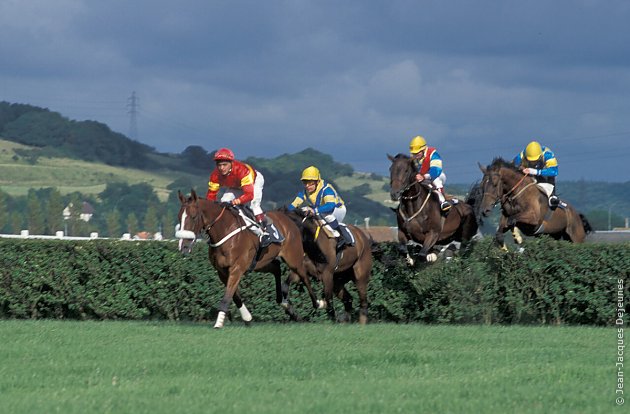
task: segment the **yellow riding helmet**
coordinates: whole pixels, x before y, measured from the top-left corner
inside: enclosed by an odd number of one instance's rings
[[[310,166],[303,170],[301,180],[304,181],[311,181],[313,180],[318,181],[321,179],[320,176],[320,171],[314,166]]]
[[[542,155],[543,151],[540,143],[539,143],[535,141],[531,141],[527,146],[525,150],[525,156],[527,160],[531,162],[539,160]]]
[[[411,140],[409,146],[411,155],[412,154],[416,154],[425,149],[426,149],[427,145],[425,139],[421,136],[416,136]]]

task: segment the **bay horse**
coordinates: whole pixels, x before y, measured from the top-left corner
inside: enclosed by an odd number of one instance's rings
[[[189,252],[198,236],[204,233],[209,237],[209,260],[216,269],[220,279],[226,287],[224,295],[218,306],[219,311],[214,328],[222,328],[232,300],[240,311],[243,322],[250,323],[252,317],[242,300],[238,287],[241,278],[250,270],[274,274],[276,285],[276,301],[283,306],[292,319],[297,320],[297,316],[288,300],[289,282],[299,278],[306,286],[314,308],[323,307],[314,294],[303,260],[304,252],[301,241],[301,232],[292,220],[283,213],[270,211],[267,215],[285,239],[282,243],[273,243],[259,252],[259,237],[247,228],[248,226],[231,205],[207,200],[198,197],[193,189],[190,196],[186,197],[178,190],[178,195],[181,205],[178,217],[180,228],[178,232],[179,244],[179,251],[183,253]],[[281,281],[280,258],[285,262],[291,272],[284,287]]]
[[[569,204],[563,201],[560,206],[553,211],[549,208],[547,195],[537,187],[535,177],[525,175],[514,165],[497,156],[488,167],[479,166],[484,175],[481,184],[482,191],[481,204],[478,209],[481,215],[488,216],[494,206],[500,203],[501,207],[501,215],[495,238],[496,242],[505,249],[504,234],[510,228],[515,234],[515,241],[520,244],[522,240],[518,234],[517,229],[527,236],[534,236],[546,234],[557,240],[562,239],[577,243],[584,242],[586,235],[592,231],[591,225],[583,214],[579,213]]]
[[[453,205],[447,217],[442,216],[439,202],[431,190],[431,183],[426,181],[418,182],[416,178],[416,171],[411,158],[403,154],[398,154],[394,157],[387,155],[392,164],[390,168],[390,196],[393,201],[400,201],[399,206],[395,209],[398,227],[398,241],[406,250],[408,263],[412,266],[414,262],[410,254],[409,247],[409,241],[420,243],[422,247],[419,253],[420,258],[429,262],[437,261],[437,254],[431,251],[435,245],[446,245],[454,241],[466,246],[478,231],[478,224],[472,206],[464,202],[459,202]]]
[[[302,230],[304,249],[307,256],[305,262],[308,273],[319,279],[323,285],[324,302],[329,318],[334,321],[336,317],[333,302],[333,294],[343,302],[345,314],[341,320],[348,321],[353,311],[352,297],[345,287],[346,282],[353,281],[357,290],[360,304],[359,315],[359,324],[366,324],[368,319],[368,298],[367,291],[372,268],[372,240],[358,227],[351,225],[347,225],[354,238],[354,246],[347,245],[338,252],[336,238],[321,226],[322,220],[314,216],[307,216],[299,209],[285,212],[296,222]]]

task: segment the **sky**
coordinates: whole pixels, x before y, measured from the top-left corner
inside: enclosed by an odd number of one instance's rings
[[[630,182],[630,2],[624,0],[480,1],[345,0],[323,1],[99,0],[0,0],[0,101],[31,104],[53,110],[72,120],[96,120],[161,152],[177,153],[194,144],[210,151],[224,146],[233,149],[237,158],[278,156],[312,147],[362,171],[388,175],[389,162],[385,154],[407,153],[410,139],[421,134],[441,154],[448,183],[470,183],[482,177],[477,163],[489,164],[496,155],[510,159],[534,139],[556,152],[561,180]],[[134,92],[137,106],[130,104]]]

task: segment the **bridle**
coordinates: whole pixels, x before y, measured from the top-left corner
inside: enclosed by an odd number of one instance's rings
[[[508,200],[514,200],[520,196],[529,186],[537,184],[534,181],[528,184],[515,194],[514,196],[510,197],[510,196],[524,181],[530,174],[523,174],[521,178],[517,182],[510,190],[503,194],[498,191],[494,193],[495,198],[492,204],[494,208],[500,201],[502,206]],[[491,177],[487,177],[484,181],[485,181],[483,188],[483,195],[482,200],[488,196],[492,196],[492,194],[488,194],[485,187]],[[498,174],[501,186],[495,185],[494,186],[497,190],[499,187],[502,191],[503,185],[501,181],[501,176],[500,171],[494,174]]]
[[[415,173],[413,169],[407,175],[406,181],[410,183],[399,192],[401,200],[414,200],[418,198],[421,194],[419,190],[413,195],[407,196],[403,195],[411,189],[417,186],[422,186],[422,183],[417,181],[415,178]],[[427,204],[430,198],[431,194],[430,188],[428,189],[427,194],[420,207],[417,211],[410,216],[406,216],[399,206],[398,210],[402,218],[407,222],[411,221],[421,213]]]

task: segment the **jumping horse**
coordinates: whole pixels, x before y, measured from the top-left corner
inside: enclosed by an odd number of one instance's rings
[[[479,166],[484,175],[481,182],[482,194],[479,208],[476,208],[482,216],[487,217],[495,205],[501,204],[501,215],[495,238],[496,242],[505,249],[504,234],[508,229],[514,232],[517,243],[522,241],[516,229],[528,236],[535,236],[546,234],[557,240],[566,240],[577,243],[584,242],[586,235],[592,231],[591,225],[583,214],[579,213],[569,204],[563,201],[557,209],[551,210],[548,203],[548,196],[537,185],[535,177],[525,175],[514,165],[498,157],[488,167]]]
[[[437,260],[437,254],[431,251],[435,245],[447,245],[452,242],[457,242],[467,245],[479,229],[472,206],[464,202],[455,202],[446,218],[441,213],[440,204],[436,197],[432,194],[431,183],[427,181],[418,182],[416,178],[416,172],[411,158],[403,154],[399,154],[394,157],[387,155],[392,164],[390,168],[390,196],[393,201],[400,201],[399,205],[395,210],[397,218],[399,243],[406,251],[409,264],[415,263],[410,254],[409,246],[410,242],[420,243],[422,247],[419,253],[420,258],[430,262]]]
[[[359,324],[366,324],[368,319],[368,299],[367,292],[372,266],[372,241],[361,229],[352,225],[347,225],[354,239],[354,244],[343,246],[338,252],[336,238],[326,226],[324,221],[316,216],[308,216],[298,208],[287,213],[302,230],[304,249],[307,256],[305,262],[308,273],[322,281],[324,301],[329,318],[334,321],[336,317],[333,302],[333,294],[343,302],[345,314],[339,320],[348,322],[353,311],[352,297],[345,287],[346,282],[353,281],[357,290],[360,304],[359,315]]]
[[[248,225],[229,204],[210,201],[198,197],[193,189],[190,196],[186,197],[179,191],[178,195],[181,205],[178,217],[180,228],[177,235],[180,239],[179,251],[185,254],[190,251],[196,239],[204,233],[209,237],[209,260],[216,269],[220,279],[226,287],[224,295],[218,306],[219,311],[214,328],[222,328],[231,302],[234,301],[244,322],[249,323],[253,319],[242,300],[238,286],[241,279],[248,271],[266,272],[274,274],[276,286],[276,301],[283,306],[292,319],[298,320],[288,299],[289,284],[291,280],[301,279],[307,289],[314,308],[323,307],[314,294],[303,260],[304,255],[300,231],[293,221],[283,213],[271,211],[266,214],[284,237],[283,243],[273,243],[261,250],[259,237],[248,229]],[[283,260],[289,268],[290,273],[284,285],[281,280],[281,268],[279,259]]]

